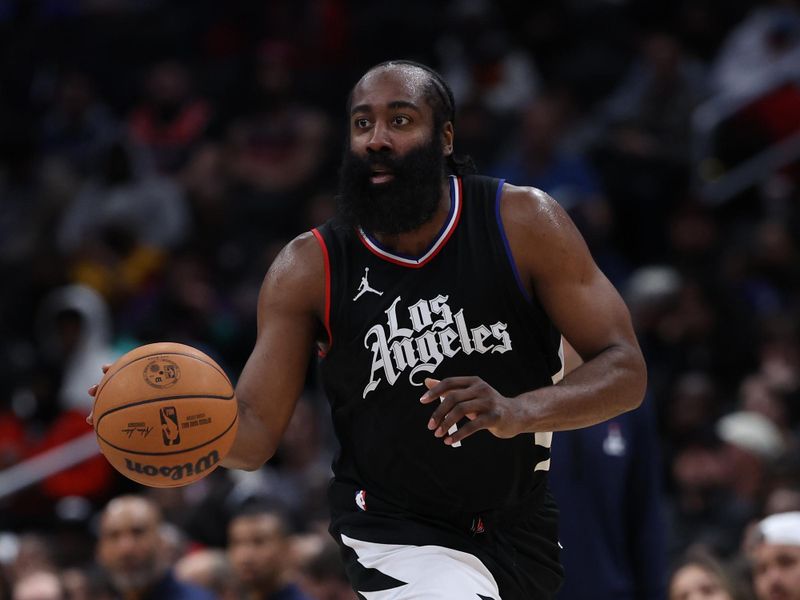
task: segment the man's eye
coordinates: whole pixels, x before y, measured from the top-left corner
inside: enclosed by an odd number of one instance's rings
[[[408,117],[404,116],[395,116],[392,120],[393,124],[398,126],[402,126],[407,124],[411,121]]]
[[[354,126],[357,128],[365,128],[369,126],[369,120],[365,118],[359,118],[354,121]]]

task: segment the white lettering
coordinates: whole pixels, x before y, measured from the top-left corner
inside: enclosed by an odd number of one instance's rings
[[[500,322],[491,325],[491,330],[494,337],[501,342],[501,345],[496,345],[492,348],[492,352],[497,353],[504,353],[512,349],[510,336],[507,332],[507,324]]]
[[[430,301],[431,313],[442,316],[443,317],[432,324],[433,329],[444,329],[453,323],[453,318],[450,308],[446,303],[448,299],[448,296],[439,295]]]
[[[460,347],[452,348],[451,343],[458,339],[458,334],[451,328],[446,328],[438,334],[440,344],[441,344],[443,354],[449,358],[454,357],[460,349]]]
[[[419,302],[409,307],[409,313],[414,330],[417,332],[421,331],[432,324],[431,313],[428,302],[424,300],[420,300]]]
[[[385,312],[387,315],[387,320],[389,327],[389,331],[388,340],[391,340],[397,337],[410,337],[413,333],[411,329],[405,328],[399,328],[397,318],[396,307],[402,298],[398,296],[389,308]]]
[[[446,358],[451,358],[460,352],[468,355],[474,352],[482,354],[498,352],[503,353],[513,349],[506,323],[498,322],[490,325],[480,324],[469,329],[463,308],[454,314],[447,303],[448,297],[440,295],[431,300],[422,299],[408,307],[409,321],[412,327],[403,326],[398,319],[398,307],[402,297],[397,297],[386,311],[386,324],[374,324],[364,336],[364,346],[373,353],[369,379],[362,393],[364,398],[381,384],[384,378],[390,386],[394,385],[402,373],[408,371],[408,381],[415,386],[423,386],[423,379],[418,374],[432,374]],[[442,317],[434,321],[435,316]]]
[[[490,351],[494,346],[488,347],[484,344],[485,340],[491,336],[491,330],[483,324],[477,327],[471,329],[475,345],[475,349],[482,354]]]
[[[470,336],[467,329],[464,314],[464,309],[460,309],[455,315],[455,321],[461,344],[462,349],[466,355],[471,354],[474,350]]]

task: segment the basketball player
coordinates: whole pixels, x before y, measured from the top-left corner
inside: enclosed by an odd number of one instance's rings
[[[341,448],[330,489],[331,533],[341,546],[351,584],[362,596],[377,600],[547,599],[553,596],[563,577],[558,553],[556,510],[546,485],[552,431],[589,426],[639,406],[645,390],[645,367],[624,302],[593,261],[578,231],[557,203],[540,191],[470,174],[469,162],[455,157],[454,100],[448,85],[427,66],[397,60],[372,67],[352,89],[348,103],[349,135],[340,175],[339,216],[330,222],[293,240],[272,264],[259,297],[257,342],[236,386],[241,418],[236,442],[223,464],[231,468],[256,469],[273,455],[303,387],[309,347],[316,344],[321,358],[321,372]],[[570,341],[585,363],[561,381],[560,334]]]

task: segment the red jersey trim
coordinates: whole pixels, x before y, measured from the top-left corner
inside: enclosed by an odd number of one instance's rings
[[[333,339],[330,326],[331,298],[331,276],[330,259],[328,249],[323,237],[317,228],[312,228],[311,232],[317,240],[322,250],[324,260],[325,278],[325,297],[324,320],[324,324],[328,337],[328,349],[323,351],[322,347],[318,349],[318,355],[323,358],[333,345]]]
[[[420,268],[424,266],[434,258],[446,244],[456,229],[462,212],[462,183],[460,178],[451,175],[451,195],[452,203],[451,212],[447,221],[430,247],[421,257],[417,258],[396,254],[383,247],[360,228],[357,229],[358,237],[367,249],[375,255],[382,259],[397,265],[412,268]]]

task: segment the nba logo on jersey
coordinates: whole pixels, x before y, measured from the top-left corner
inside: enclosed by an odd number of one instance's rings
[[[178,422],[177,412],[174,407],[169,406],[160,409],[160,420],[162,428],[162,438],[165,446],[172,446],[180,443],[180,434]]]
[[[357,492],[355,496],[355,502],[358,508],[363,511],[367,511],[366,500],[366,492],[362,489]]]

